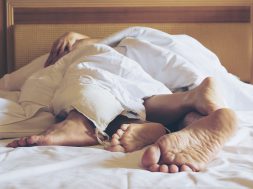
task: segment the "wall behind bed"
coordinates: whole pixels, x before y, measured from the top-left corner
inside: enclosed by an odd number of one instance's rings
[[[5,39],[4,22],[4,18],[5,20],[4,13],[4,7],[5,5],[3,0],[0,0],[0,76],[4,74],[6,72],[5,57],[6,52],[5,51]]]
[[[185,33],[196,38],[218,55],[222,63],[231,72],[235,74],[245,81],[249,82],[253,82],[253,78],[251,72],[253,73],[252,58],[252,28],[250,16],[251,0],[210,0],[206,1],[200,0],[183,0],[179,1],[159,0],[155,1],[139,0],[118,1],[114,0],[103,1],[93,0],[76,0],[72,1],[62,0],[7,0],[7,14],[6,21],[8,29],[7,33],[9,37],[7,41],[8,56],[8,71],[19,68],[34,58],[48,51],[53,40],[66,31],[74,30],[75,31],[88,34],[94,37],[103,37],[109,33],[114,32],[130,25],[143,25],[157,28],[173,34]]]

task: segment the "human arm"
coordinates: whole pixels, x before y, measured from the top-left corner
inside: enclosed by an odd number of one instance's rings
[[[47,60],[46,61],[44,65],[44,68],[53,64],[62,57],[67,54],[75,48],[78,42],[79,42],[82,40],[87,40],[91,37],[74,32],[68,32],[66,33],[65,33],[54,42]]]

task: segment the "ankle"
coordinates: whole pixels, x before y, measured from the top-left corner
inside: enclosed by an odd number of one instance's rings
[[[197,98],[195,96],[195,92],[192,90],[182,93],[183,97],[182,100],[183,98],[182,102],[182,106],[186,111],[187,112],[191,112],[195,110],[195,100],[193,99]]]
[[[85,124],[85,125],[89,124],[87,125],[91,125],[91,123],[84,115],[79,112],[75,110],[71,110],[73,111],[70,111],[66,119],[66,121],[71,121]]]

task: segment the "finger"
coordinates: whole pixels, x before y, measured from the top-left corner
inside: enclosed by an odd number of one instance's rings
[[[47,67],[54,64],[58,59],[56,56],[50,56],[47,60],[44,67]]]
[[[47,59],[44,65],[44,67],[45,67],[49,66],[52,59],[52,55],[51,52]]]
[[[79,43],[80,45],[80,40],[78,40],[74,42],[72,46],[72,50],[76,48],[78,45]]]
[[[62,40],[60,39],[59,39],[55,41],[51,49],[51,54],[57,54],[58,50],[62,44]]]
[[[67,47],[67,43],[68,42],[64,41],[61,46],[58,52],[58,56],[63,54],[65,51],[66,45]]]
[[[44,65],[44,67],[46,67],[50,65],[51,65],[51,63],[55,56],[57,56],[58,49],[61,45],[61,40],[56,40],[52,46],[50,53]]]
[[[59,56],[55,56],[51,59],[50,64],[51,65],[52,65],[56,63],[59,59]]]
[[[52,51],[53,49],[53,54],[57,56],[60,52],[61,48],[64,43],[64,40],[60,39],[62,40],[59,40],[53,48]]]
[[[45,63],[45,67],[52,65],[55,58],[56,57],[58,56],[56,55],[55,55],[51,53],[50,54],[48,57],[48,58]]]
[[[75,41],[71,41],[73,42],[69,42],[67,45],[65,50],[69,52],[73,50],[75,46]]]
[[[66,42],[63,42],[63,44],[61,39],[58,43],[59,44],[55,44],[51,51],[49,56],[45,64],[44,63],[44,67],[46,67],[54,64],[62,57],[70,52],[69,50],[65,50],[64,47],[66,48]]]
[[[69,53],[67,52],[63,52],[63,53],[53,57],[52,58],[49,63],[49,65],[53,65],[54,64],[60,59],[67,54]]]

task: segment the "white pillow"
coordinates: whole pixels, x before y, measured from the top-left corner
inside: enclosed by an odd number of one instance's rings
[[[180,88],[185,88],[194,85],[200,77],[200,76],[194,66],[188,63],[186,59],[167,48],[163,48],[151,43],[147,41],[142,40],[133,38],[124,38],[118,46],[126,48],[125,53],[126,56],[134,60],[140,64],[144,70],[148,73],[155,79],[165,84],[170,90],[174,91]]]

